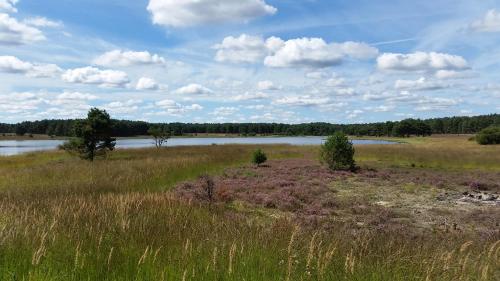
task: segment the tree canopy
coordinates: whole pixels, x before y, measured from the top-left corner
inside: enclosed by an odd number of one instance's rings
[[[175,136],[190,134],[237,134],[245,136],[262,135],[279,135],[298,136],[302,135],[321,136],[330,135],[338,131],[342,131],[346,134],[360,136],[398,136],[440,134],[474,134],[493,125],[500,126],[500,114],[492,114],[472,117],[451,117],[422,120],[416,119],[408,119],[397,122],[384,122],[360,124],[340,124],[320,123],[292,124],[270,123],[206,123],[202,124],[184,123],[150,123],[139,121],[117,120],[111,120],[112,135],[116,137],[123,137],[147,135],[150,128],[160,127]],[[37,134],[45,134],[53,136],[75,136],[73,127],[80,120],[42,120],[38,121],[23,122],[16,124],[0,124],[0,133],[15,133],[18,127],[25,127],[26,133]]]
[[[116,139],[112,138],[112,130],[111,119],[108,113],[104,110],[100,110],[96,108],[92,108],[88,113],[87,119],[77,121],[74,125],[74,135],[75,137],[63,145],[62,148],[68,151],[76,153],[83,159],[93,161],[95,157],[105,155],[107,151],[112,151],[114,148]]]

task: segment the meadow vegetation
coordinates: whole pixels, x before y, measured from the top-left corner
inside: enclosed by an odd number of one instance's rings
[[[467,175],[492,191],[498,192],[497,182],[500,177],[500,146],[480,146],[464,137],[411,138],[406,144],[365,146],[357,146],[355,158],[361,169],[360,175],[346,172],[333,173],[323,169],[318,163],[319,147],[278,145],[261,146],[239,145],[118,150],[92,164],[61,152],[47,152],[0,158],[0,280],[374,280],[498,280],[500,276],[500,239],[497,206],[481,210],[491,228],[483,231],[431,228],[420,232],[414,224],[399,223],[391,218],[403,217],[392,212],[411,212],[411,208],[386,209],[380,201],[396,203],[407,195],[432,194],[428,191],[449,192],[458,190],[458,174]],[[286,195],[301,199],[299,208],[255,204],[244,189],[237,191],[229,189],[242,183],[255,184],[255,190],[287,188]],[[196,187],[199,176],[210,174],[215,184],[215,205],[194,196],[183,196],[179,189],[186,185]],[[325,198],[332,198],[323,202],[331,213],[325,216],[327,223],[317,220],[306,209],[308,200],[314,203]],[[257,168],[249,164],[256,148],[265,148],[270,166]],[[261,187],[272,180],[274,169],[283,169],[294,181]],[[234,200],[219,200],[222,182],[231,183],[225,187]],[[356,219],[369,216],[380,220],[370,223]],[[442,185],[433,182],[432,178],[449,179]],[[299,186],[315,187],[310,193]],[[377,186],[382,193],[372,193]],[[344,215],[354,219],[342,221]]]

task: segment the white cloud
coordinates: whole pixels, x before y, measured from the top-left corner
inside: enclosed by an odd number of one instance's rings
[[[452,107],[457,105],[461,102],[459,101],[454,99],[446,98],[431,98],[425,97],[423,98],[418,100],[414,103],[418,106],[414,109],[417,111],[437,111],[446,110]]]
[[[427,80],[425,77],[422,77],[417,80],[399,80],[395,81],[395,83],[394,88],[398,90],[410,90],[417,91],[432,90],[436,90],[446,88],[450,86],[439,82],[435,82]]]
[[[468,62],[461,56],[432,52],[428,53],[422,52],[416,52],[409,54],[385,53],[377,58],[377,65],[379,69],[384,70],[407,71],[412,71],[423,72],[443,70],[463,70],[468,69]]]
[[[63,93],[58,95],[55,100],[49,101],[49,104],[53,105],[73,107],[74,106],[83,104],[87,105],[86,102],[98,99],[98,97],[94,95],[85,93],[75,92],[65,92]]]
[[[269,97],[269,95],[265,93],[260,92],[252,93],[246,92],[246,93],[239,95],[236,96],[232,99],[236,101],[255,100],[261,100]]]
[[[44,17],[35,17],[33,18],[29,18],[23,21],[25,24],[36,27],[45,27],[56,28],[61,27],[63,26],[62,22],[58,21],[57,22],[55,21],[50,20]]]
[[[29,77],[39,78],[46,77],[54,77],[63,71],[56,64],[43,64],[26,62],[21,60],[16,57],[12,56],[0,56],[0,71],[10,73],[17,73],[24,74]]]
[[[174,92],[175,94],[186,95],[200,95],[211,94],[214,92],[213,91],[201,85],[197,84],[192,84],[185,86],[178,89]]]
[[[328,98],[315,97],[310,95],[306,95],[302,96],[293,96],[285,97],[278,99],[274,101],[274,104],[278,105],[295,106],[302,106],[306,107],[313,106],[317,106],[324,105],[330,103],[330,99]]]
[[[356,92],[354,88],[346,87],[348,88],[342,88],[336,89],[332,92],[337,96],[351,96],[356,95]]]
[[[218,107],[211,113],[210,113],[211,115],[220,116],[229,116],[234,114],[239,111],[239,109],[235,107]]]
[[[134,99],[128,99],[130,100],[123,101],[119,101],[111,102],[102,106],[107,111],[112,114],[129,114],[135,112],[139,110],[139,105],[143,102],[142,100]]]
[[[270,91],[283,89],[281,88],[283,87],[275,85],[272,81],[266,80],[262,81],[259,81],[257,85],[258,90],[264,91],[266,90]]]
[[[113,67],[122,66],[122,67],[138,65],[166,65],[166,59],[156,54],[151,54],[146,51],[135,52],[137,51],[130,51],[114,50],[105,53],[98,57],[93,60],[93,64],[101,66]]]
[[[328,77],[332,75],[328,73],[323,71],[312,71],[314,72],[309,72],[305,74],[306,78],[313,79],[323,79]]]
[[[487,12],[483,18],[483,19],[478,20],[470,24],[469,28],[474,31],[479,32],[500,32],[500,12],[498,12],[494,9],[492,9]]]
[[[379,105],[381,106],[373,107],[368,107],[364,109],[369,110],[375,112],[388,112],[393,110],[397,107],[394,105]]]
[[[327,44],[322,38],[302,38],[285,41],[272,55],[266,57],[264,61],[266,66],[275,67],[298,67],[321,68],[341,64],[346,57],[350,57],[356,59],[365,59],[375,57],[378,53],[377,49],[364,43],[351,42],[339,43],[333,43]]]
[[[165,89],[166,87],[157,83],[154,79],[146,77],[141,77],[138,81],[136,85],[136,89],[139,90],[150,90],[157,91],[155,90]]]
[[[356,109],[358,110],[346,111],[346,114],[349,114],[345,117],[348,119],[354,119],[358,117],[365,112],[362,110],[360,110]]]
[[[322,38],[305,38],[293,39],[286,41],[276,37],[271,37],[265,40],[258,36],[252,36],[243,34],[238,37],[226,37],[222,43],[214,46],[217,51],[215,60],[221,62],[244,63],[255,63],[264,59],[264,65],[271,67],[303,67],[318,68],[331,66],[339,64],[346,58],[361,59],[375,58],[378,54],[378,50],[364,43],[355,42],[333,43],[328,44]]]
[[[269,5],[263,0],[240,0],[236,1],[232,0],[150,0],[147,9],[152,15],[152,20],[154,24],[171,27],[182,27],[216,23],[233,22],[245,22],[254,18],[268,15],[272,15],[276,13],[277,9]]]
[[[470,78],[474,76],[476,74],[469,72],[465,71],[445,70],[440,70],[436,72],[435,77],[439,79],[455,79]]]
[[[44,103],[44,100],[40,98],[36,95],[32,93],[28,92],[24,92],[22,93],[13,93],[6,95],[0,95],[0,111],[5,113],[16,114],[23,114],[27,112],[27,111],[36,110]]]
[[[15,7],[16,3],[17,5],[18,0],[0,0],[0,11],[3,11],[15,13],[17,12],[17,9]]]
[[[109,70],[101,70],[97,68],[91,67],[82,67],[84,68],[69,69],[62,75],[62,79],[67,82],[72,83],[91,84],[98,85],[104,87],[125,87],[130,81],[127,74],[123,71]]]
[[[42,41],[46,39],[42,32],[36,28],[20,22],[15,19],[4,13],[0,13],[0,44],[11,45],[20,45],[33,43],[35,42]]]
[[[165,113],[169,115],[178,115],[189,111],[193,111],[202,110],[203,108],[201,105],[197,104],[193,104],[188,106],[184,106],[180,104],[173,100],[168,99],[162,100],[155,103],[156,106],[164,110],[163,112],[156,113],[160,115],[164,113]]]
[[[243,63],[255,63],[261,61],[267,54],[267,49],[266,44],[262,38],[258,36],[254,36],[243,34],[238,37],[229,36],[223,39],[222,43],[214,46],[217,51],[215,58],[216,61],[220,62]]]
[[[331,87],[340,87],[345,86],[346,82],[346,80],[344,78],[340,77],[334,77],[325,81],[325,85]]]

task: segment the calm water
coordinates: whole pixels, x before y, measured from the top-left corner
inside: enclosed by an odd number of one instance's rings
[[[303,145],[321,145],[324,141],[324,137],[251,137],[246,138],[173,138],[168,141],[168,146],[182,146],[222,144],[280,144]],[[52,150],[56,149],[61,144],[65,141],[59,140],[27,140],[25,141],[0,141],[0,155],[4,156],[21,154],[29,152]],[[123,149],[130,148],[145,148],[154,146],[153,140],[149,139],[118,139],[116,147]],[[394,142],[374,140],[353,140],[353,144],[393,144]]]

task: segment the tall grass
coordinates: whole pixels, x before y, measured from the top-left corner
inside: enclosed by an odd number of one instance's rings
[[[340,226],[335,231],[321,232],[302,230],[286,219],[277,220],[270,223],[250,223],[242,217],[230,215],[221,208],[205,208],[185,202],[180,202],[165,193],[131,193],[127,194],[110,194],[86,197],[68,195],[64,199],[48,197],[20,202],[3,201],[0,206],[3,216],[2,227],[0,233],[0,275],[2,280],[495,280],[498,276],[500,242],[469,241],[463,238],[448,237],[444,241],[437,236],[433,238],[412,238],[401,233],[378,233],[351,233]]]
[[[275,280],[500,280],[500,237],[481,237],[439,234],[427,236],[419,236],[392,229],[371,231],[344,226],[341,222],[331,230],[302,229],[289,219],[261,220],[231,211],[224,206],[205,206],[177,200],[168,190],[177,182],[194,178],[202,174],[220,172],[226,167],[250,161],[252,153],[257,146],[223,146],[128,150],[118,151],[105,160],[88,163],[59,152],[38,153],[0,159],[0,280]],[[388,147],[358,147],[358,157],[362,162],[380,159],[398,166],[403,158],[414,160],[418,153],[400,146]],[[315,155],[316,147],[265,146],[265,150],[270,159]],[[400,157],[382,157],[390,150],[400,151]],[[441,154],[435,149],[434,159]],[[497,157],[489,155],[485,161]]]
[[[376,163],[394,166],[402,166],[415,165],[429,168],[452,169],[471,169],[494,170],[500,170],[500,146],[481,146],[474,142],[469,141],[466,136],[448,137],[416,138],[405,140],[409,143],[405,143],[394,145],[366,145],[356,147],[356,161],[373,164]]]

